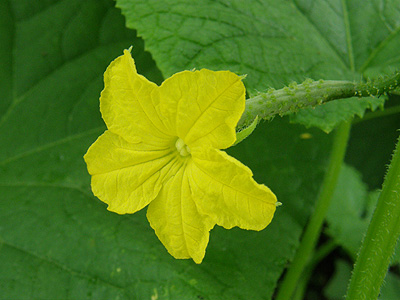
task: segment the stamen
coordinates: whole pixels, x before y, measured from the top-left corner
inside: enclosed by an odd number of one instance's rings
[[[190,149],[181,138],[178,138],[175,144],[176,148],[180,155],[184,157],[190,155]]]

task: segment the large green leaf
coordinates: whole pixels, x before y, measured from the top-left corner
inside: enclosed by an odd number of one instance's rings
[[[343,121],[348,122],[352,120],[355,115],[363,119],[364,114],[367,109],[374,111],[378,108],[383,108],[385,97],[375,98],[369,98],[358,99],[360,98],[341,99],[321,105],[315,108],[306,108],[290,116],[292,122],[302,124],[307,127],[317,127],[328,133],[332,131],[339,123]]]
[[[303,128],[284,121],[261,125],[251,137],[230,151],[253,169],[257,180],[271,186],[282,203],[272,224],[263,232],[252,232],[236,229],[228,231],[218,227],[213,230],[204,262],[199,266],[188,260],[176,260],[170,256],[152,231],[145,217],[145,211],[132,215],[120,216],[107,211],[104,204],[91,195],[89,177],[82,157],[88,147],[105,128],[99,113],[98,98],[103,85],[102,75],[108,63],[133,43],[133,53],[141,73],[159,83],[161,78],[149,55],[143,51],[143,45],[133,32],[124,28],[123,19],[111,1],[88,0],[40,1],[0,1],[0,92],[0,285],[1,297],[7,299],[256,299],[268,299],[272,294],[277,281],[287,262],[293,255],[319,185],[329,147],[329,137],[320,132],[310,131],[314,138],[302,139]]]
[[[128,27],[137,29],[146,42],[146,47],[150,50],[163,73],[168,76],[177,71],[194,68],[227,69],[243,74],[247,74],[246,84],[250,91],[262,91],[269,87],[280,88],[294,80],[299,82],[308,77],[315,79],[360,80],[364,76],[374,76],[379,72],[389,71],[391,67],[400,67],[400,2],[395,0],[351,0],[347,1],[333,0],[306,0],[284,1],[267,0],[259,1],[226,0],[215,1],[169,0],[165,1],[149,0],[117,0],[117,5],[126,17]],[[316,126],[326,131],[330,131],[340,122],[351,119],[355,114],[362,116],[367,108],[373,109],[382,104],[383,100],[371,98],[361,101],[356,98],[329,103],[318,108],[301,110],[297,116],[292,116],[291,121],[310,126]]]

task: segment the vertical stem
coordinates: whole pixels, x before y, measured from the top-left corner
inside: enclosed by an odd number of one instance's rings
[[[312,254],[312,258],[309,262],[301,276],[299,280],[298,285],[293,296],[292,300],[300,300],[304,299],[304,295],[306,292],[309,281],[317,264],[322,260],[338,246],[332,239],[318,249]]]
[[[400,142],[398,141],[389,170],[384,182],[382,191],[362,245],[353,271],[346,297],[347,300],[372,300],[378,298],[381,286],[388,269],[391,257],[393,255],[397,241],[400,235]]]
[[[348,123],[342,123],[337,129],[334,139],[328,169],[323,182],[319,196],[317,200],[314,213],[311,216],[309,222],[305,231],[299,248],[277,294],[276,300],[285,300],[292,299],[292,296],[297,286],[298,281],[304,270],[314,250],[317,241],[327,212],[330,204],[331,199],[335,190],[338,178],[345,154],[351,126],[349,121]]]

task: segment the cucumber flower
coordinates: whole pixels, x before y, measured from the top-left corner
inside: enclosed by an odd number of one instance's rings
[[[204,69],[197,71],[183,71],[172,76],[158,86],[137,73],[134,61],[129,51],[125,50],[123,55],[114,60],[107,69],[104,76],[105,86],[100,98],[100,109],[108,130],[103,133],[88,150],[84,158],[91,176],[91,185],[94,195],[107,204],[110,211],[120,214],[135,213],[148,205],[147,217],[157,236],[172,256],[179,259],[192,258],[197,264],[202,262],[209,239],[209,232],[216,224],[228,229],[235,226],[251,230],[262,230],[270,223],[276,208],[276,197],[266,186],[256,183],[250,169],[220,149],[225,149],[233,145],[236,139],[235,127],[245,109],[245,88],[240,77],[229,71],[212,71]]]

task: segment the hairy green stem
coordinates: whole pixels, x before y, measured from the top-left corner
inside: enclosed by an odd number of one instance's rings
[[[305,80],[302,84],[292,83],[288,86],[278,90],[270,89],[265,93],[261,93],[254,97],[247,99],[245,111],[238,124],[238,128],[247,127],[257,116],[261,119],[270,119],[277,115],[281,116],[298,111],[299,109],[310,106],[312,107],[332,100],[352,97],[356,96],[360,97],[377,96],[393,91],[400,85],[400,72],[397,72],[390,76],[383,77],[370,81],[357,83],[348,81],[336,81],[326,80],[313,81],[310,79]]]
[[[394,252],[397,241],[400,235],[400,140],[398,140],[394,155],[384,182],[382,191],[362,245],[359,252],[348,288],[346,300],[370,300],[377,299],[379,295],[380,289],[389,266],[390,260]]]
[[[311,216],[308,224],[306,228],[301,242],[296,254],[280,287],[277,295],[276,300],[285,300],[292,299],[292,296],[297,286],[299,279],[308,263],[313,252],[321,231],[322,226],[332,198],[333,194],[335,190],[338,178],[345,154],[351,126],[351,123],[342,123],[337,129],[334,139],[328,167],[316,204],[314,213]]]

